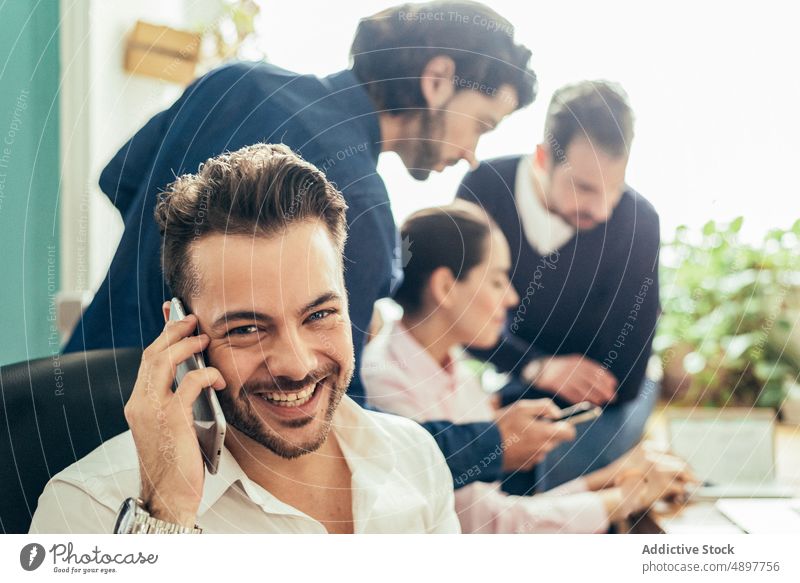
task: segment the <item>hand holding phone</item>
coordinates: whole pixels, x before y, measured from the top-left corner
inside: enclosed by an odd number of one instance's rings
[[[215,391],[212,387],[205,387],[192,406],[195,427],[206,467],[211,474],[217,474],[226,432],[226,422]],[[203,353],[196,353],[176,367],[175,388],[179,386],[186,374],[191,371],[206,368]],[[170,303],[170,312],[169,319],[173,321],[186,319],[186,313],[181,301],[177,298],[173,298]]]
[[[505,447],[503,458],[503,469],[509,472],[521,470],[528,471],[537,463],[541,462],[550,451],[563,442],[573,440],[576,435],[575,429],[570,424],[557,422],[553,419],[560,413],[558,407],[549,399],[521,399],[495,412],[495,421]]]
[[[144,350],[132,394],[125,406],[125,418],[129,425],[139,460],[141,487],[139,497],[144,507],[152,517],[189,528],[195,525],[204,487],[206,468],[193,416],[193,405],[207,388],[222,389],[226,387],[225,380],[217,368],[209,367],[186,372],[177,389],[173,390],[177,363],[189,360],[206,349],[210,340],[207,334],[196,335],[197,321],[195,316],[189,315],[183,320],[167,322],[161,334]]]

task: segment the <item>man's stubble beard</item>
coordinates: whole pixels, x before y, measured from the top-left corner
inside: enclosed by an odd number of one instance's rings
[[[428,179],[435,165],[440,162],[441,154],[441,146],[438,134],[442,134],[443,127],[444,111],[440,110],[433,112],[426,109],[420,114],[418,139],[414,142],[417,146],[413,153],[412,163],[408,169],[409,174],[418,181],[424,181]]]
[[[578,232],[593,229],[597,224],[591,216],[586,214],[566,213],[561,208],[553,199],[552,190],[555,169],[551,168],[549,169],[542,169],[543,174],[547,179],[546,185],[542,184],[542,199],[539,201],[544,205],[546,212],[559,218]],[[581,218],[592,220],[594,224],[588,227],[580,227],[576,224]]]
[[[261,399],[251,394],[255,386],[261,387],[262,383],[245,383],[240,389],[236,398],[232,397],[229,389],[218,391],[217,395],[227,423],[280,457],[287,459],[294,459],[317,450],[324,444],[329,435],[334,414],[348,388],[353,375],[354,366],[352,362],[345,376],[339,381],[339,366],[327,374],[307,375],[313,378],[326,377],[323,385],[316,390],[329,392],[327,405],[319,432],[307,442],[299,444],[290,443],[264,421],[254,409],[251,399]],[[281,426],[288,428],[299,428],[315,421],[316,417],[304,417],[299,419],[282,421]],[[324,398],[323,394],[318,398]]]

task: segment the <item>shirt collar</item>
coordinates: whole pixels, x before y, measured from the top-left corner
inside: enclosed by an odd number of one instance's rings
[[[347,69],[321,78],[322,83],[328,86],[332,92],[331,97],[337,101],[339,108],[343,113],[343,123],[353,123],[358,125],[367,135],[370,146],[370,152],[376,164],[381,150],[381,135],[378,115],[375,106],[365,88],[365,84],[361,82],[351,70]]]
[[[349,397],[344,396],[333,417],[332,430],[336,435],[352,476],[351,481],[353,489],[354,508],[370,509],[386,481],[396,466],[396,455],[391,443],[391,437],[386,430],[377,423],[373,416],[365,411]],[[230,488],[239,482],[244,493],[254,502],[266,510],[283,514],[303,514],[274,497],[266,490],[251,481],[229,450],[224,446],[217,475],[207,474],[198,514],[200,517],[214,506]],[[368,516],[354,516],[354,520],[367,520]],[[263,491],[269,496],[261,496]]]
[[[198,512],[198,516],[202,516],[208,510],[224,495],[227,490],[237,482],[243,483],[247,480],[247,476],[227,447],[223,447],[217,473],[213,475],[207,473],[206,475],[201,503]]]
[[[397,362],[413,362],[415,371],[423,378],[429,378],[436,375],[444,374],[448,376],[454,376],[457,369],[457,363],[462,359],[463,351],[460,347],[454,347],[448,353],[448,362],[444,367],[438,362],[433,357],[419,342],[398,319],[388,333],[393,337],[389,347],[404,357]]]
[[[518,212],[527,241],[540,255],[547,255],[559,249],[571,239],[576,233],[575,229],[560,217],[550,212],[537,193],[534,184],[535,175],[533,155],[527,155],[520,158],[515,186],[515,195]]]

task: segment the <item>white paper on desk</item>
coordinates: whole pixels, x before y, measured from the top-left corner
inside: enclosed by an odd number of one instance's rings
[[[743,530],[739,527],[733,524],[698,525],[696,524],[670,524],[668,531],[669,535],[678,534],[707,535],[728,534],[742,534]]]
[[[719,485],[742,483],[751,484],[761,484],[772,481],[774,477],[773,422],[760,418],[741,418],[737,419],[717,418],[687,418],[670,420],[670,445],[672,450],[687,461],[701,481]]]
[[[716,502],[717,509],[746,532],[752,534],[800,534],[800,500],[777,500],[727,499]]]

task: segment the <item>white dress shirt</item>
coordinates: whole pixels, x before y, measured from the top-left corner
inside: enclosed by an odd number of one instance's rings
[[[516,204],[522,227],[528,242],[540,255],[547,255],[562,247],[575,235],[575,229],[560,217],[550,212],[542,202],[534,187],[535,179],[533,160],[533,155],[521,156],[518,166],[514,188]]]
[[[332,426],[351,473],[354,533],[459,533],[459,524],[454,508],[452,476],[441,453],[432,437],[416,423],[397,416],[366,411],[349,398],[344,396],[334,416]],[[122,500],[140,495],[139,464],[132,435],[129,431],[110,440],[51,479],[40,498],[30,529],[30,533],[112,533]],[[207,473],[197,522],[205,533],[326,533],[325,527],[318,521],[278,499],[249,478],[226,447],[216,476]]]
[[[494,413],[489,396],[481,387],[478,378],[465,367],[463,350],[451,350],[449,366],[443,368],[408,331],[398,322],[367,344],[363,357],[362,377],[369,402],[377,407],[413,418],[417,421],[446,420],[458,423],[493,421]],[[500,491],[498,483],[475,482],[458,489],[455,494],[456,507],[463,531],[469,533],[599,533],[607,531],[609,522],[602,499],[597,493],[587,491],[585,480],[579,478],[536,496],[513,496]],[[486,460],[476,459],[474,469],[479,474]]]

